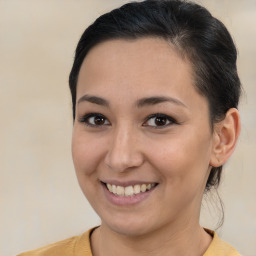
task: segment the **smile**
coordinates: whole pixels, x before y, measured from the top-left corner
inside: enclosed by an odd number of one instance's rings
[[[157,185],[157,183],[145,184],[135,184],[137,185],[122,187],[124,186],[113,185],[108,183],[106,184],[105,184],[109,192],[110,192],[117,196],[122,197],[131,197],[138,194],[145,193],[143,192],[149,191]]]

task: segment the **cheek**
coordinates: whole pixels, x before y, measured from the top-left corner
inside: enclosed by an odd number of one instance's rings
[[[101,157],[102,153],[102,146],[97,143],[98,140],[93,139],[91,135],[86,134],[82,131],[78,131],[74,129],[73,133],[72,142],[72,152],[73,160],[77,178],[79,185],[85,196],[90,202],[93,206],[94,202],[96,193],[95,188],[99,186],[97,172]]]
[[[83,176],[89,176],[93,174],[97,168],[97,166],[101,157],[102,153],[102,147],[103,146],[96,142],[99,140],[92,139],[90,136],[86,135],[82,132],[81,132],[74,130],[72,140],[72,152],[73,160],[76,172],[78,176],[82,175]]]
[[[202,136],[203,135],[197,136],[197,132],[190,132],[190,133],[178,135],[177,134],[171,138],[155,143],[154,150],[150,152],[152,163],[155,167],[157,169],[162,173],[162,177],[170,184],[176,185],[197,184],[204,181],[209,166],[210,156],[210,147],[211,149],[210,139],[208,135]],[[150,149],[153,147],[147,147]]]

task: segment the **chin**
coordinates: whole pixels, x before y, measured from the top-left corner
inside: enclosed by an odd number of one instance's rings
[[[137,219],[132,216],[128,217],[118,218],[115,216],[108,220],[109,221],[105,220],[107,221],[102,220],[102,225],[106,226],[113,231],[119,234],[126,236],[134,237],[141,236],[145,235],[151,232],[153,228],[152,223],[146,218],[141,217]],[[148,224],[151,223],[151,225]]]
[[[123,235],[129,237],[136,237],[145,235],[150,231],[146,228],[144,228],[140,226],[128,225],[109,225],[108,227],[113,231],[121,235]]]

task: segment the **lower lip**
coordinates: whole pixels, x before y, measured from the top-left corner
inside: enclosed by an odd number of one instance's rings
[[[151,190],[130,196],[118,196],[110,192],[104,184],[102,184],[103,190],[106,197],[111,203],[120,206],[127,206],[137,204],[145,200],[152,194],[156,187],[151,188]]]

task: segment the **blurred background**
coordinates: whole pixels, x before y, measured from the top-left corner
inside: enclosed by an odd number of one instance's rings
[[[9,256],[79,234],[100,223],[98,218],[87,202],[79,188],[74,171],[70,150],[72,127],[71,100],[68,87],[68,77],[73,60],[75,47],[84,29],[100,15],[129,1],[113,0],[0,0],[0,141],[0,256]],[[239,74],[245,90],[240,106],[242,121],[242,132],[236,151],[224,169],[223,179],[219,192],[224,203],[225,219],[223,226],[216,231],[225,240],[232,244],[245,256],[256,256],[256,173],[255,169],[256,145],[256,0],[202,0],[198,2],[206,7],[228,27],[239,50],[238,65]],[[206,227],[213,229],[217,227],[220,214],[216,194],[207,195],[203,203],[201,223]]]

